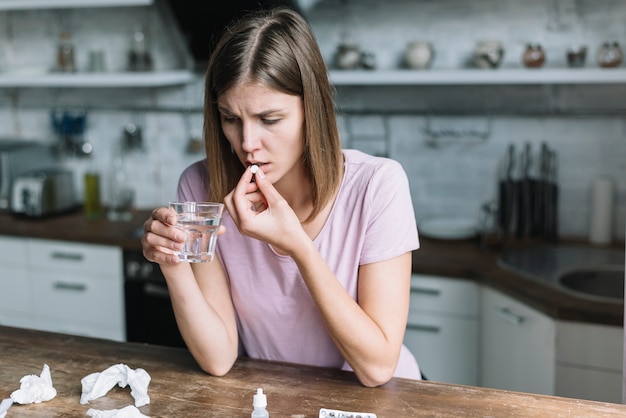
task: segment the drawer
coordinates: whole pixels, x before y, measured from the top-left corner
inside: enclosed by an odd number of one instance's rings
[[[555,395],[560,396],[604,402],[618,403],[622,403],[622,373],[604,370],[600,370],[559,365],[557,363],[556,372],[556,388]]]
[[[458,315],[471,316],[478,316],[479,308],[479,287],[473,282],[468,280],[413,274],[411,280],[410,311],[421,312],[434,312]]]
[[[468,385],[476,385],[478,381],[478,320],[474,318],[446,317],[434,314],[412,314],[409,318],[404,339],[404,343],[415,356],[423,372],[428,379],[436,381]]]
[[[28,244],[26,239],[14,237],[0,236],[0,262],[3,266],[10,265],[14,265],[27,266],[28,262]]]
[[[63,271],[69,271],[102,274],[109,278],[123,280],[122,259],[122,252],[120,248],[116,247],[91,244],[80,244],[46,240],[32,239],[29,243],[29,253],[31,266],[44,269],[48,272]]]
[[[30,274],[24,267],[16,268],[9,266],[3,266],[0,272],[0,312],[7,313],[7,312],[30,313],[32,308],[31,290],[32,290]]]
[[[123,327],[124,321],[124,305],[123,282],[112,282],[111,280],[99,277],[90,277],[83,275],[70,275],[62,273],[42,273],[36,272],[32,274],[33,282],[33,311],[36,317],[54,320],[63,320],[72,323],[82,323],[86,322],[119,327]]]
[[[556,340],[557,362],[583,366],[589,368],[598,368],[615,371],[621,373],[623,361],[624,335],[622,327],[596,324],[560,321],[557,324],[557,336]]]

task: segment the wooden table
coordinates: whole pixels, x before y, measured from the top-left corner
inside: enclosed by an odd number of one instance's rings
[[[249,417],[252,409],[252,398],[256,388],[262,387],[268,398],[268,408],[271,417],[318,417],[320,408],[327,408],[376,413],[379,418],[386,417],[400,418],[421,416],[444,417],[595,417],[626,416],[626,406],[622,405],[431,382],[394,379],[382,387],[368,388],[360,386],[353,373],[335,370],[247,359],[240,359],[225,377],[212,377],[201,371],[187,350],[130,343],[124,343],[12,328],[0,327],[0,399],[6,398],[19,387],[19,381],[24,375],[40,374],[44,364],[49,365],[57,396],[48,402],[26,405],[13,404],[6,418],[29,417],[84,417],[88,409],[120,409],[135,402],[128,388],[115,387],[105,396],[83,405],[79,404],[82,378],[91,373],[102,371],[114,364],[123,363],[132,368],[144,368],[152,377],[148,392],[152,402],[139,410],[152,417]]]

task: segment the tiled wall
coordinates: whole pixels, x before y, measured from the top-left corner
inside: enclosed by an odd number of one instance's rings
[[[536,151],[543,140],[559,154],[560,228],[562,235],[585,237],[587,233],[590,183],[599,175],[609,175],[616,181],[615,238],[623,241],[626,212],[626,124],[623,111],[624,86],[491,88],[461,86],[452,88],[370,89],[366,94],[339,87],[340,123],[346,145],[400,160],[409,175],[417,219],[443,215],[477,217],[482,203],[495,198],[498,167],[508,145],[514,142],[519,150],[528,140]],[[626,46],[626,3],[585,0],[518,1],[514,0],[375,1],[371,0],[320,1],[308,16],[330,65],[336,44],[347,36],[375,55],[378,68],[396,68],[406,42],[418,38],[432,41],[437,53],[432,70],[464,66],[477,39],[498,38],[506,45],[504,67],[518,67],[522,49],[527,42],[540,42],[547,50],[549,66],[565,66],[564,49],[571,44],[586,43],[590,48],[587,66],[594,66],[594,51],[603,40],[617,40]],[[180,170],[203,155],[186,152],[188,140],[201,134],[202,75],[189,86],[158,89],[71,90],[67,89],[0,90],[0,137],[16,136],[54,142],[49,122],[50,108],[88,108],[88,130],[85,137],[94,144],[94,158],[105,179],[103,197],[107,200],[108,187],[106,181],[114,147],[119,143],[124,125],[132,121],[143,128],[144,148],[126,155],[128,171],[136,192],[136,206],[147,209],[172,199]],[[114,29],[120,15],[128,28],[145,17],[141,8],[132,12],[120,9],[76,12],[64,20],[73,19],[76,43],[83,55],[91,43],[105,44],[112,69],[121,67],[128,34]],[[60,23],[58,12],[20,12],[12,15],[20,20],[20,42],[13,45],[14,56],[26,66],[51,55]],[[158,23],[151,27],[157,68],[167,68],[172,58],[166,41],[161,38]],[[476,111],[475,105],[488,100],[502,100],[507,111],[497,114]],[[66,156],[63,162],[77,172],[77,188],[82,191],[81,174],[91,162]],[[5,33],[0,31],[0,68],[6,65],[8,47]],[[556,104],[566,109],[573,102],[576,112],[544,113]],[[398,112],[381,112],[372,106],[384,103],[403,109]],[[0,13],[0,21],[5,21],[6,13]],[[446,106],[455,109],[447,115]],[[432,112],[427,107],[436,102]]]

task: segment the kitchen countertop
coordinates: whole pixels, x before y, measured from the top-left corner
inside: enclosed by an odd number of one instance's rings
[[[250,417],[253,393],[261,386],[267,395],[269,412],[271,417],[318,417],[320,408],[329,408],[355,412],[373,412],[379,418],[392,417],[397,418],[423,416],[452,417],[515,416],[532,417],[562,416],[597,417],[626,416],[625,405],[432,382],[395,378],[381,387],[367,388],[359,384],[352,372],[240,358],[229,373],[222,377],[213,377],[201,371],[187,350],[183,349],[132,343],[125,343],[5,327],[0,327],[0,350],[3,364],[0,370],[0,399],[6,398],[20,386],[20,379],[27,375],[39,375],[45,363],[50,367],[52,382],[58,394],[52,400],[37,404],[13,405],[6,414],[9,418],[62,416],[66,417],[85,416],[89,408],[101,410],[120,409],[135,402],[128,388],[113,387],[105,396],[80,405],[81,379],[89,374],[102,371],[113,365],[122,363],[133,369],[144,368],[152,378],[147,391],[151,402],[139,409],[149,417]]]
[[[589,298],[581,297],[530,279],[500,267],[497,262],[499,254],[481,251],[476,239],[460,240],[438,240],[421,237],[421,248],[413,253],[413,272],[418,274],[433,275],[469,279],[503,292],[555,319],[577,321],[619,326],[623,326],[624,312],[624,301],[600,301]],[[133,212],[132,220],[127,222],[110,222],[105,219],[95,220],[87,220],[80,212],[46,219],[29,219],[17,217],[5,213],[0,215],[0,235],[4,235],[73,241],[118,246],[126,250],[141,250],[140,238],[143,222],[149,217],[151,210],[139,210]],[[506,248],[537,246],[546,244],[539,242],[520,242],[514,241],[506,244]],[[583,242],[567,241],[568,245],[588,245]],[[623,243],[615,247],[623,251]]]

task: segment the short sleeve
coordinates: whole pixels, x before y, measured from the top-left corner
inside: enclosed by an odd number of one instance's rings
[[[208,178],[206,160],[202,160],[194,163],[186,168],[180,176],[178,186],[176,199],[179,201],[193,201],[198,202],[207,200],[208,192]]]
[[[370,206],[364,244],[361,260],[361,264],[367,264],[393,258],[412,250],[419,248],[419,241],[408,179],[402,167],[397,161],[385,158],[379,168],[374,171],[367,189],[366,203]]]

